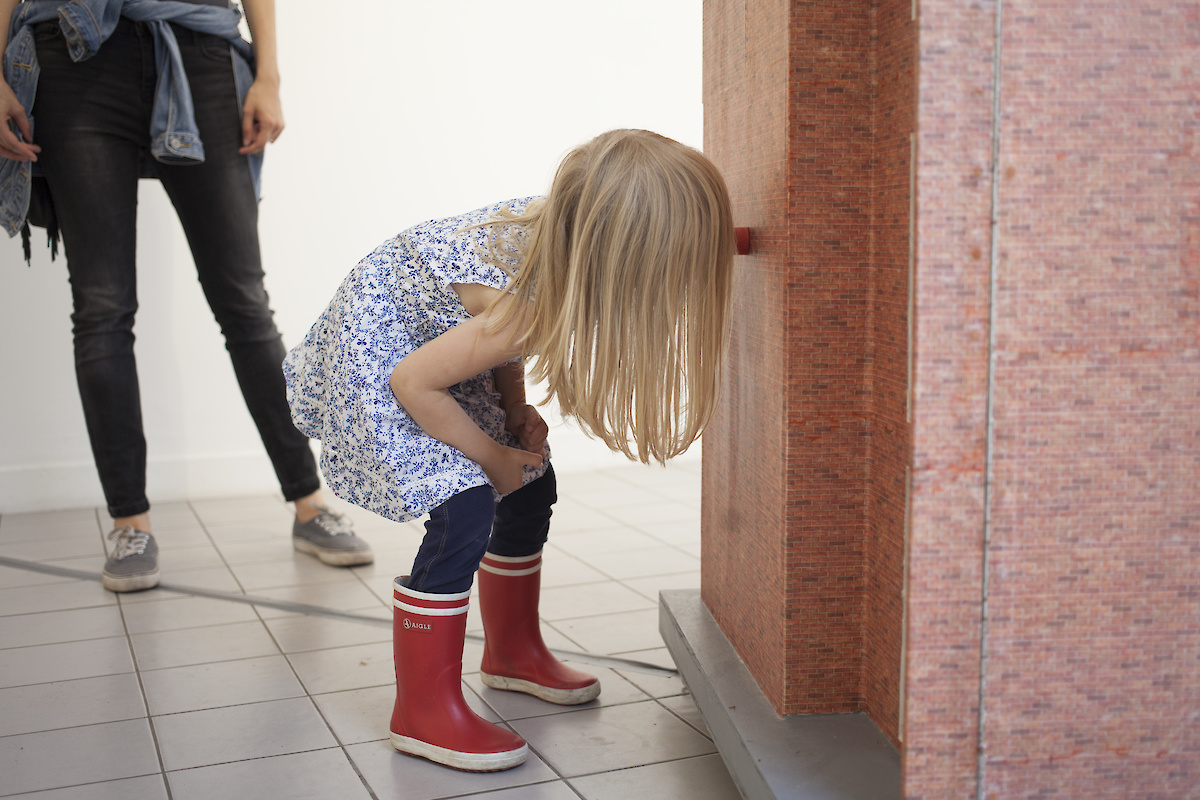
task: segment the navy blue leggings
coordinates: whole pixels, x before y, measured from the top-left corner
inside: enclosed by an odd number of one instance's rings
[[[552,466],[548,466],[544,475],[496,502],[490,486],[473,487],[456,495],[432,510],[425,524],[426,532],[412,568],[408,586],[418,591],[439,594],[463,592],[470,589],[474,575],[485,552],[512,557],[531,556],[541,550],[547,539],[552,505],[557,500],[556,481]]]

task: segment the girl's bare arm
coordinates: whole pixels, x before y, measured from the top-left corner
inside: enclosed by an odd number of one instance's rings
[[[509,362],[493,368],[493,374],[497,391],[501,398],[500,407],[507,413],[512,406],[519,404],[525,404],[526,400],[524,381],[524,368],[520,362]]]
[[[548,432],[548,427],[535,406],[526,402],[526,398],[523,363],[518,361],[504,364],[493,369],[493,373],[497,390],[501,398],[501,406],[505,413],[507,429],[519,439],[522,449],[544,455]]]
[[[428,435],[454,447],[481,466],[498,491],[505,494],[521,486],[522,466],[538,466],[542,461],[541,455],[500,445],[478,427],[447,391],[448,387],[493,368],[519,354],[512,343],[514,337],[511,331],[488,332],[487,325],[490,315],[486,313],[470,319],[422,346],[401,361],[390,376],[390,385],[398,402]]]

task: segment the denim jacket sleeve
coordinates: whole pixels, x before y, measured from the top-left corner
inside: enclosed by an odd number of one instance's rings
[[[32,130],[35,122],[32,112],[33,101],[40,72],[37,62],[32,26],[38,22],[54,18],[57,13],[55,5],[47,3],[21,3],[17,7],[9,26],[8,44],[3,55],[3,77],[25,110]],[[0,224],[12,238],[22,229],[28,212],[33,174],[32,164],[0,158]]]
[[[70,0],[59,5],[57,9],[61,29],[68,46],[68,52],[73,61],[80,62],[92,57],[99,49],[102,44],[114,31],[123,12],[123,0]]]
[[[37,0],[19,4],[10,23],[10,39],[4,55],[4,76],[33,123],[33,105],[39,73],[31,28],[36,23],[57,17],[73,61],[90,59],[114,30],[121,16],[148,24],[154,36],[158,76],[150,130],[152,156],[163,163],[198,163],[204,160],[203,146],[196,126],[190,89],[171,23],[230,40],[239,107],[244,105],[245,97],[254,78],[252,49],[237,30],[241,14],[235,10],[168,0],[70,0],[64,3],[51,0]],[[11,237],[22,229],[28,213],[32,172],[29,164],[0,158],[0,223]],[[262,153],[248,156],[256,194],[260,194]]]
[[[167,0],[123,0],[121,13],[128,18],[148,24],[155,38],[156,65],[158,74],[154,107],[151,119],[151,154],[162,163],[187,163],[204,161],[204,152],[194,117],[194,108],[186,75],[171,23],[203,33],[219,36],[230,42],[240,106],[253,79],[249,63],[252,56],[251,48],[240,36],[238,26],[241,16],[238,11],[213,6]],[[258,171],[252,167],[258,187]]]

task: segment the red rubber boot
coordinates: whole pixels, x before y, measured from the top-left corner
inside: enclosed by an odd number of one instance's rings
[[[521,737],[506,729],[483,720],[468,707],[462,695],[461,676],[469,592],[454,594],[428,594],[409,589],[398,579],[394,585],[394,649],[397,695],[390,727],[392,744],[395,749],[460,770],[482,772],[510,769],[525,761],[529,748]]]
[[[538,610],[540,591],[541,552],[530,556],[516,558],[485,554],[478,573],[479,598],[485,637],[485,649],[481,669],[483,683],[491,688],[528,693],[548,702],[564,705],[576,705],[591,701],[599,695],[601,688],[598,678],[567,666],[550,653],[541,636]]]

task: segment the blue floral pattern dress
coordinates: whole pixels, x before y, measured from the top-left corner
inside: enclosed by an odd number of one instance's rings
[[[503,208],[520,214],[533,197],[496,204],[459,216],[421,223],[388,240],[355,266],[302,342],[288,353],[283,366],[293,421],[302,433],[322,441],[321,469],[332,491],[340,498],[398,522],[416,518],[464,490],[490,483],[481,467],[454,448],[427,435],[396,401],[388,382],[399,360],[469,317],[451,283],[477,283],[504,291],[511,278],[487,258],[492,227],[470,227],[498,217]],[[485,433],[504,445],[518,447],[516,439],[504,428],[505,418],[490,370],[449,388],[451,394]],[[525,483],[545,473],[545,466],[525,469]],[[497,253],[508,266],[516,266],[501,248]]]

